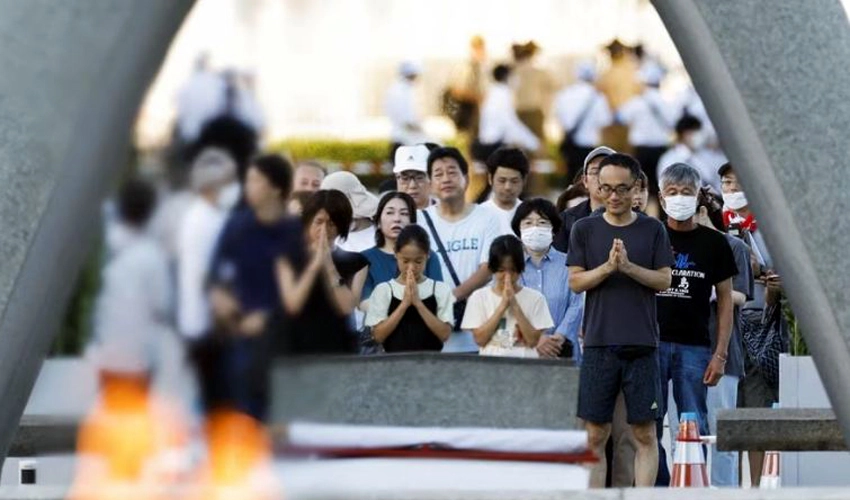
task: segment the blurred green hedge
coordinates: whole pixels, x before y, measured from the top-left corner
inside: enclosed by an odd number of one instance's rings
[[[317,160],[340,164],[342,168],[350,170],[358,163],[371,163],[370,173],[357,172],[362,181],[368,188],[375,188],[384,180],[389,177],[388,173],[382,173],[380,167],[389,161],[389,142],[385,140],[361,140],[349,141],[329,138],[321,139],[294,138],[275,142],[268,147],[269,152],[281,153],[296,161],[307,160]],[[563,188],[567,185],[557,143],[548,142],[546,146],[548,159],[555,161],[557,166],[556,171],[550,174],[537,174],[541,183],[554,188]],[[456,147],[465,152],[468,146],[461,140],[457,138],[445,142],[444,145]]]

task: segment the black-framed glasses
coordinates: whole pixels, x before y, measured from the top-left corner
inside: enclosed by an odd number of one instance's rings
[[[408,185],[412,183],[418,184],[423,183],[427,180],[427,176],[423,173],[416,174],[400,174],[396,176],[397,183],[399,184]]]
[[[618,196],[623,196],[627,194],[635,187],[636,183],[629,185],[623,185],[611,186],[607,184],[603,184],[599,186],[599,191],[606,197],[610,196],[612,193],[616,192]]]

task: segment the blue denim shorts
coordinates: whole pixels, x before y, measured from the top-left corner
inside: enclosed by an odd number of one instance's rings
[[[627,423],[634,424],[653,422],[658,418],[660,403],[660,388],[656,349],[651,347],[613,346],[609,347],[585,347],[580,371],[578,417],[586,421],[600,424],[612,422],[615,403],[618,394],[622,391],[625,398],[627,413]]]

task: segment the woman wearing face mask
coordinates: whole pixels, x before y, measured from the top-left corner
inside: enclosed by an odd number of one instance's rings
[[[355,338],[350,317],[357,305],[366,275],[367,261],[362,255],[333,248],[337,237],[345,237],[350,227],[352,216],[351,205],[341,192],[334,190],[319,190],[306,203],[302,216],[305,242],[308,249],[307,255],[292,259],[284,257],[277,260],[277,274],[285,318],[282,330],[287,338],[277,348],[285,353],[300,354],[335,353],[355,353]]]
[[[397,277],[399,272],[395,252],[395,247],[397,239],[402,230],[409,225],[417,223],[417,212],[414,200],[408,194],[399,192],[390,192],[380,200],[374,222],[376,227],[375,238],[375,246],[361,253],[368,260],[369,265],[365,283],[363,288],[360,309],[366,312],[368,308],[368,301],[373,291],[378,284],[389,281]],[[425,276],[436,281],[443,281],[440,263],[437,255],[433,252],[429,252],[424,272]]]
[[[374,291],[365,324],[372,329],[372,335],[375,341],[382,344],[386,352],[440,351],[451,333],[454,321],[453,312],[454,299],[451,288],[443,282],[427,278],[424,273],[430,253],[430,239],[426,230],[416,225],[409,225],[398,234],[394,246],[397,273],[395,278],[379,284]]]
[[[493,274],[492,285],[477,290],[469,297],[461,328],[472,331],[481,355],[535,358],[539,357],[536,347],[542,335],[554,326],[545,298],[541,293],[521,284],[520,278],[525,268],[525,257],[522,243],[513,235],[504,235],[495,239],[490,247],[488,267]]]
[[[553,236],[559,231],[562,223],[556,208],[551,202],[542,198],[534,198],[524,202],[518,207],[511,224],[513,231],[521,240],[524,251],[525,269],[521,275],[520,282],[523,286],[540,292],[545,298],[555,326],[547,330],[541,336],[536,348],[539,355],[544,358],[571,357],[577,361],[581,360],[581,353],[577,346],[584,308],[583,295],[572,292],[569,287],[569,274],[566,264],[566,254],[552,248]]]

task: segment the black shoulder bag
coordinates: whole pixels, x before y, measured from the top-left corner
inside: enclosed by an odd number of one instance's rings
[[[448,269],[455,287],[459,287],[461,283],[453,266],[450,260],[446,250],[437,232],[432,219],[427,211],[423,211],[422,213],[430,230],[430,232],[437,245],[439,253],[445,264]],[[466,306],[466,300],[455,302],[453,307],[454,319],[454,324],[453,326],[455,331],[461,331],[461,326]]]

